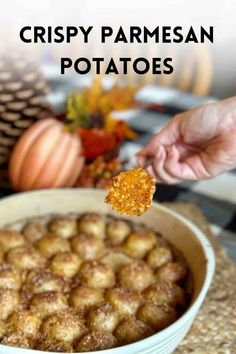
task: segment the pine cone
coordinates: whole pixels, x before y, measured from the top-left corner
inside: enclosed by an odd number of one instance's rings
[[[4,51],[0,52],[0,179],[3,173],[1,170],[5,170],[13,147],[23,132],[35,121],[41,118],[48,117],[52,112],[50,106],[45,100],[44,96],[48,91],[48,87],[44,77],[37,64],[30,56],[25,53],[13,51]]]

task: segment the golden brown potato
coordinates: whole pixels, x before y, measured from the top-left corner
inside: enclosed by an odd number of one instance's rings
[[[72,250],[77,254],[84,260],[88,261],[98,259],[102,257],[106,251],[105,246],[103,240],[100,239],[93,236],[88,235],[84,234],[80,234],[80,235],[73,237],[71,241]]]
[[[100,288],[109,288],[114,286],[115,284],[115,275],[113,271],[113,270],[106,265],[98,261],[90,261],[92,262],[87,262],[82,265],[78,274],[79,274],[80,279],[83,286],[84,285],[89,287]]]
[[[135,314],[141,303],[142,299],[141,295],[135,292],[128,289],[116,287],[108,290],[105,297],[106,301],[107,301],[115,308],[118,313],[120,318],[121,318]]]
[[[25,240],[23,236],[19,233],[14,231],[4,230],[0,230],[0,249],[5,252],[6,252],[15,247],[21,246],[25,244]]]
[[[0,264],[0,288],[5,289],[15,290],[16,291],[20,289],[22,284],[22,281],[20,272],[13,266],[7,263],[4,263]]]
[[[147,258],[147,262],[151,268],[155,269],[167,263],[172,261],[173,259],[172,253],[170,249],[166,247],[155,247],[148,253]]]
[[[45,269],[41,269],[43,270],[33,270],[28,273],[24,287],[25,289],[34,293],[41,293],[47,291],[54,291],[63,292],[66,285],[65,282],[62,277],[59,276]]]
[[[119,271],[124,265],[130,264],[133,260],[133,259],[129,257],[119,250],[111,249],[109,251],[105,256],[101,258],[101,262],[112,268],[115,273]]]
[[[111,304],[105,303],[106,304],[99,305],[92,308],[88,313],[87,317],[87,321],[86,321],[89,328],[93,331],[111,332],[112,333],[118,324],[119,320],[119,317],[117,311],[113,308]]]
[[[53,291],[47,291],[49,292],[45,292],[37,294],[32,298],[31,303],[31,307],[33,311],[37,311],[38,315],[42,319],[46,317],[57,313],[64,310],[68,307],[67,301],[65,297],[62,293]]]
[[[0,289],[0,319],[5,320],[18,306],[20,302],[20,297],[18,292],[12,290],[6,289]]]
[[[31,220],[31,221],[27,223],[24,227],[22,231],[22,233],[29,242],[33,243],[44,236],[46,234],[47,230],[45,226],[43,224],[36,220]]]
[[[73,348],[71,344],[62,340],[57,340],[53,338],[50,338],[46,337],[41,339],[43,340],[38,344],[36,349],[43,351],[50,352],[56,352],[71,353],[73,352]]]
[[[70,305],[80,312],[85,312],[89,307],[100,304],[104,301],[103,291],[100,289],[91,288],[87,287],[81,286],[72,290],[71,294],[70,292],[69,303]]]
[[[126,344],[138,341],[139,340],[143,339],[153,334],[153,330],[145,323],[143,321],[139,320],[134,317],[130,317],[121,322],[117,327],[114,333],[115,337],[118,339],[119,343],[123,345]]]
[[[48,234],[36,242],[36,247],[46,258],[50,258],[58,253],[62,252],[66,252],[71,250],[69,241],[68,240],[58,236],[52,234]]]
[[[165,328],[171,324],[177,319],[177,315],[175,310],[170,306],[166,304],[159,305],[155,303],[152,301],[146,301],[139,309],[137,315],[138,318],[149,325],[149,326],[154,328],[157,332]]]
[[[143,258],[147,253],[149,251],[153,248],[156,242],[156,238],[155,234],[150,231],[141,231],[137,232],[138,231],[131,233],[125,241],[123,245],[123,249],[125,253],[129,256],[133,258]]]
[[[54,256],[51,262],[50,268],[52,272],[58,275],[70,278],[71,277],[72,277],[77,273],[82,262],[78,256],[74,253],[70,252],[64,252],[58,254]]]
[[[79,222],[79,228],[80,232],[94,236],[98,238],[103,239],[105,238],[105,222],[103,216],[96,213],[88,213],[83,216],[82,217]]]
[[[131,232],[131,228],[127,221],[120,220],[115,220],[111,222],[110,222],[107,227],[107,238],[112,245],[117,245],[121,244],[130,233]]]
[[[148,287],[154,280],[154,276],[151,269],[144,261],[140,260],[135,260],[130,264],[123,267],[122,267],[118,274],[118,278],[120,283],[122,287],[137,291],[141,291]]]
[[[118,343],[116,339],[111,333],[107,332],[101,332],[95,331],[97,332],[92,332],[84,336],[79,342],[75,348],[76,352],[86,352],[103,350],[116,347]]]
[[[68,217],[56,217],[51,220],[48,226],[49,230],[49,231],[58,236],[64,238],[68,238],[73,236],[77,234],[78,229],[76,220]]]
[[[7,254],[6,259],[9,263],[13,264],[16,268],[21,269],[27,269],[29,270],[35,268],[44,268],[46,264],[46,260],[34,247],[28,246],[20,246],[10,250]]]
[[[0,341],[2,339],[6,332],[6,323],[2,320],[0,320]]]
[[[41,321],[34,311],[30,310],[17,310],[19,311],[15,311],[9,316],[7,321],[8,325],[8,329],[12,332],[16,332],[21,333],[26,336],[36,337],[38,335],[38,331],[41,324]]]
[[[16,332],[12,332],[14,333],[9,333],[2,338],[1,344],[4,345],[11,346],[19,348],[24,348],[28,349],[32,347],[32,344],[30,340],[25,336],[24,337],[20,331],[20,333]]]
[[[50,316],[46,318],[41,327],[41,329],[43,336],[51,338],[58,340],[63,340],[72,344],[74,341],[79,339],[83,335],[88,331],[83,323],[83,322],[78,316],[69,311],[62,311],[62,312]]]
[[[161,280],[169,282],[174,282],[178,283],[182,281],[183,281],[187,274],[187,270],[186,266],[182,263],[178,262],[171,262],[164,265],[158,269],[157,270],[155,274],[157,280]]]
[[[153,284],[143,292],[144,297],[146,300],[150,300],[155,302],[158,304],[167,304],[173,306],[183,306],[185,303],[185,294],[183,289],[174,283],[166,282],[158,282],[154,284]]]

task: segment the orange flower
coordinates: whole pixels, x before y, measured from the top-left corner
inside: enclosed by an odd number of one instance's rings
[[[127,123],[121,120],[117,120],[113,119],[111,115],[107,115],[105,119],[105,128],[107,131],[108,132],[116,135],[120,141],[127,139],[133,140],[137,139],[138,135],[131,129],[129,127]]]

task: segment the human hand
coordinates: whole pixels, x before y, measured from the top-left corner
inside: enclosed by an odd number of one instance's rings
[[[168,184],[172,184],[180,182],[184,180],[195,180],[208,179],[216,176],[235,167],[236,167],[236,97],[206,105],[180,114],[176,116],[158,134],[154,136],[147,146],[136,155],[137,163],[143,167],[147,163],[148,159],[152,158],[152,163],[146,169],[148,173],[155,177],[156,181]]]

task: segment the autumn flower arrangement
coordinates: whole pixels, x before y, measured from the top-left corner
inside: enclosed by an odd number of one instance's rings
[[[105,188],[110,184],[112,177],[120,172],[122,166],[118,159],[119,148],[124,139],[135,139],[137,136],[135,132],[129,128],[127,123],[113,118],[112,112],[127,109],[134,107],[134,96],[137,91],[136,87],[123,87],[115,84],[109,91],[104,90],[101,78],[97,77],[91,86],[81,92],[74,92],[69,95],[65,114],[36,122],[22,135],[16,144],[11,157],[9,167],[9,176],[13,187],[17,190],[26,190],[59,187],[69,187],[73,186],[86,187]]]

